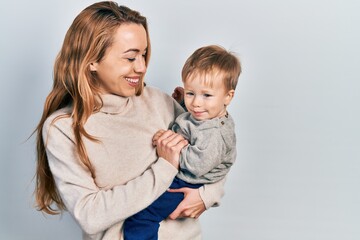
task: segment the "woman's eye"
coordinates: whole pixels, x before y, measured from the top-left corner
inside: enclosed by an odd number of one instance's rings
[[[135,58],[127,58],[129,62],[131,62],[135,61]]]
[[[213,95],[207,94],[202,95],[207,98],[207,97],[211,97]]]

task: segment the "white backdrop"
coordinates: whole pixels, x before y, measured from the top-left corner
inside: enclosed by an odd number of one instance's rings
[[[235,97],[229,110],[236,120],[238,143],[238,158],[228,177],[225,196],[220,207],[205,212],[201,217],[205,240],[360,240],[360,107],[360,76],[359,72],[360,40],[360,2],[356,0],[233,0],[210,1],[202,0],[152,0],[129,0],[120,2],[139,11],[148,18],[153,49],[146,82],[170,93],[174,87],[181,84],[180,72],[185,59],[198,47],[210,44],[218,44],[238,53],[242,62],[243,70]],[[0,9],[0,99],[1,118],[0,147],[1,152],[0,179],[1,194],[0,203],[0,239],[13,240],[75,240],[81,238],[81,231],[67,213],[60,217],[45,216],[34,210],[32,193],[34,185],[32,179],[35,169],[35,150],[34,137],[26,141],[40,119],[44,101],[52,85],[52,68],[55,57],[61,46],[65,33],[75,16],[93,1],[56,0],[52,1],[39,0],[27,1],[2,1]]]

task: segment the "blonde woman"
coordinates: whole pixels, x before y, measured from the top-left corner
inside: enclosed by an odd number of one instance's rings
[[[146,18],[135,11],[112,2],[100,2],[87,7],[75,18],[66,35],[54,66],[54,80],[53,87],[46,100],[42,117],[37,128],[37,165],[35,194],[38,209],[50,214],[57,214],[64,210],[68,211],[78,223],[83,232],[83,239],[123,239],[122,228],[125,219],[145,208],[167,190],[179,169],[179,153],[188,143],[181,135],[168,131],[158,141],[162,147],[157,149],[152,146],[152,138],[158,129],[167,129],[183,111],[179,104],[169,96],[152,87],[144,87],[144,77],[149,61],[151,49]],[[208,184],[198,189],[183,188],[184,199],[169,218],[161,222],[159,233],[159,240],[188,240],[201,239],[201,232],[198,217],[206,209],[219,203],[222,196],[224,180],[213,184]]]

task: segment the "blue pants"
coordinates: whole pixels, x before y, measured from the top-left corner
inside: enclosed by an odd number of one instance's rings
[[[160,222],[165,219],[173,212],[184,197],[184,193],[174,193],[165,191],[162,195],[146,208],[125,220],[124,225],[124,240],[158,240],[158,231]],[[177,178],[175,178],[170,186],[171,189],[178,189],[184,187],[194,188],[198,188],[202,186],[202,184],[191,184]]]

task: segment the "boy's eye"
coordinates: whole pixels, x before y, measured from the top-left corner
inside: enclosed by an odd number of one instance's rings
[[[211,97],[213,95],[209,94],[205,94],[202,96],[207,97]]]
[[[190,92],[187,92],[186,95],[189,96],[193,96],[194,94]]]

